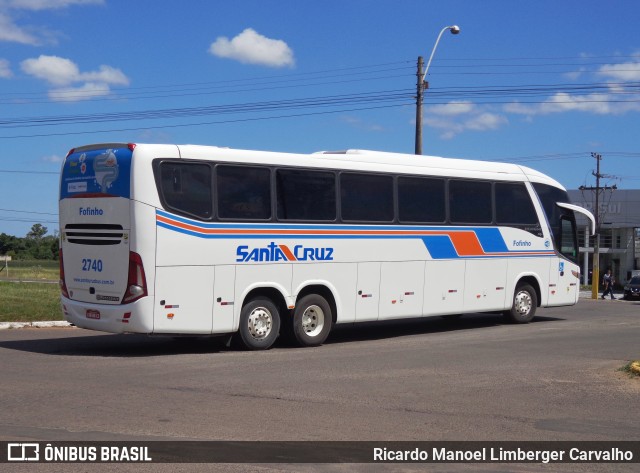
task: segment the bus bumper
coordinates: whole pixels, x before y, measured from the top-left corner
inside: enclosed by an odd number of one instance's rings
[[[70,323],[81,328],[112,333],[153,333],[153,316],[145,318],[142,314],[153,314],[153,298],[148,296],[129,304],[117,305],[94,304],[76,301],[61,296],[61,305],[65,319]]]

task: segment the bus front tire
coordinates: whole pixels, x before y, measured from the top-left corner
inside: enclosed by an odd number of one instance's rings
[[[537,306],[537,295],[534,289],[528,284],[520,284],[515,290],[511,309],[503,313],[508,322],[520,324],[529,323],[534,318]]]
[[[280,315],[277,306],[269,299],[260,297],[249,301],[243,306],[240,317],[240,321],[239,334],[242,342],[247,349],[252,350],[264,350],[270,348],[273,344],[278,336],[280,328]]]
[[[308,294],[296,303],[292,322],[293,334],[297,342],[302,346],[308,347],[322,345],[328,336],[332,326],[332,312],[331,307],[324,297],[316,294]]]

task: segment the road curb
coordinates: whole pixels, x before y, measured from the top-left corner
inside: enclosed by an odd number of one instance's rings
[[[71,324],[65,321],[45,321],[43,322],[0,322],[0,330],[14,329],[27,328],[43,328],[62,327],[64,328],[73,326]]]

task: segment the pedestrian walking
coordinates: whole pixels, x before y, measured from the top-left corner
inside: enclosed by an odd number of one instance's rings
[[[603,289],[602,299],[605,299],[606,294],[610,294],[611,300],[616,300],[616,299],[613,293],[613,285],[615,281],[610,269],[608,269],[603,277],[603,285],[604,291]]]

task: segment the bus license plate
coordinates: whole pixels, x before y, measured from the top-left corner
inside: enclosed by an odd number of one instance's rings
[[[90,319],[94,319],[99,320],[101,316],[100,317],[100,312],[96,310],[92,310],[90,309],[86,311],[86,318]]]

